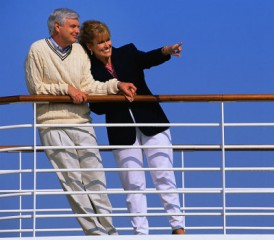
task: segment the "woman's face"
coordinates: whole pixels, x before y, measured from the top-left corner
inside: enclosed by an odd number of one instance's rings
[[[105,34],[100,34],[93,40],[92,44],[89,44],[88,46],[91,51],[92,49],[93,54],[100,60],[105,63],[107,63],[111,60],[110,59],[112,52],[112,43],[109,34]]]

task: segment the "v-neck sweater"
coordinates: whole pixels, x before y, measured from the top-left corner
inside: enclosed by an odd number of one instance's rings
[[[76,43],[72,44],[71,52],[69,51],[64,55],[60,55],[58,51],[47,38],[34,42],[31,46],[25,62],[25,75],[28,88],[30,94],[68,95],[68,84],[90,95],[116,94],[118,92],[117,79],[112,79],[104,83],[94,79],[90,72],[90,61],[86,53],[80,44]],[[42,124],[59,123],[72,123],[70,124],[86,123],[91,121],[88,104],[56,103],[51,103],[47,104],[37,104],[37,122]]]

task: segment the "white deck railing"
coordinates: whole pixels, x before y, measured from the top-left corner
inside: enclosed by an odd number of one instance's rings
[[[168,116],[176,121],[169,124],[173,135],[174,167],[178,185],[177,191],[182,199],[182,213],[186,218],[186,228],[188,237],[203,234],[215,235],[254,234],[274,234],[274,163],[274,138],[272,133],[274,124],[274,114],[264,115],[266,106],[272,112],[274,95],[210,95],[172,96],[164,95],[162,96],[137,96],[136,101],[182,102],[174,107],[181,110],[175,111],[177,116]],[[44,236],[53,238],[59,236],[71,236],[84,238],[82,230],[75,218],[79,216],[92,216],[92,214],[87,215],[73,214],[64,195],[71,194],[83,194],[83,192],[65,192],[61,189],[55,171],[69,171],[70,169],[53,170],[43,151],[50,148],[72,148],[68,146],[57,146],[49,147],[41,146],[37,131],[37,127],[46,126],[36,123],[35,118],[36,104],[47,102],[69,102],[69,97],[37,96],[16,96],[0,98],[1,119],[0,124],[0,204],[0,238],[27,238]],[[132,229],[129,218],[138,214],[129,214],[125,208],[125,193],[140,193],[140,191],[122,191],[118,175],[118,171],[137,171],[141,169],[126,169],[116,168],[111,152],[111,148],[125,148],[125,146],[109,146],[106,142],[97,146],[75,147],[73,148],[100,148],[107,178],[108,193],[113,206],[113,213],[105,216],[112,216],[115,225],[120,234],[119,239],[132,234]],[[168,214],[164,212],[156,194],[166,192],[154,190],[148,176],[148,188],[145,192],[148,197],[149,206],[147,214],[139,214],[149,218],[151,235],[161,235],[170,234],[171,230],[167,223]],[[100,138],[106,126],[147,126],[151,124],[114,124],[94,123],[89,125],[94,127],[100,142]],[[124,101],[121,96],[95,96],[89,101]],[[142,168],[146,173],[161,169]],[[73,169],[73,171],[99,171],[92,169]],[[169,235],[169,239],[179,239],[178,236]],[[205,111],[205,105],[210,105],[210,112]],[[165,107],[168,112],[172,103]],[[186,106],[185,102],[191,102],[190,106]],[[169,148],[169,146],[157,146],[163,148]],[[62,125],[46,125],[47,126],[64,126]],[[156,146],[145,146],[154,149]],[[229,108],[225,112],[225,105]],[[16,115],[19,119],[12,119]],[[184,120],[191,119],[191,123]],[[93,194],[88,191],[84,194]],[[10,111],[4,111],[8,107]],[[80,126],[76,124],[69,126]],[[5,108],[2,112],[1,107]]]

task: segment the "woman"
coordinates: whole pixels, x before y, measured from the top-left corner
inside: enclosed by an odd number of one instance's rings
[[[145,81],[144,74],[144,70],[163,63],[171,58],[171,55],[179,56],[182,49],[182,43],[172,45],[147,52],[139,51],[132,43],[118,48],[112,46],[111,38],[109,28],[103,23],[99,21],[85,21],[80,30],[79,41],[86,50],[91,60],[91,71],[95,79],[104,82],[114,77],[121,81],[132,82],[137,88],[137,94],[142,95],[152,95]],[[101,103],[91,104],[90,109],[97,114],[106,114],[106,123],[156,123],[169,123],[169,122],[159,103],[155,102],[147,103],[128,102],[126,103]],[[137,146],[142,145],[146,146],[157,145],[171,145],[170,131],[168,127],[108,127],[107,130],[110,145],[132,145]],[[112,150],[119,168],[143,168],[143,154],[145,155],[150,168],[172,168],[173,164],[173,153],[172,149],[157,149],[128,148]],[[124,190],[146,190],[145,171],[120,171],[120,177]],[[152,179],[157,190],[166,191],[176,190],[176,183],[173,171],[151,171]],[[126,199],[128,209],[130,213],[141,213],[143,214],[147,212],[147,200],[145,194],[128,194]],[[167,213],[181,213],[180,209],[179,194],[171,193],[173,194],[160,194],[160,198]],[[148,234],[148,221],[146,217],[132,217],[131,222],[136,234]],[[172,229],[172,234],[184,234],[184,220],[183,216],[169,216],[169,222]]]

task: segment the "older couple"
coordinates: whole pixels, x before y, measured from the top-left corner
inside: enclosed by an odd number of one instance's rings
[[[53,11],[48,20],[48,25],[50,37],[37,41],[31,45],[25,64],[25,71],[27,84],[30,94],[67,95],[71,97],[73,103],[61,103],[39,104],[37,108],[37,122],[41,124],[84,124],[80,127],[42,127],[39,131],[42,144],[46,146],[78,146],[97,145],[96,135],[93,128],[84,125],[91,122],[90,110],[98,114],[105,114],[107,123],[169,123],[159,103],[138,103],[133,101],[135,94],[152,94],[147,86],[144,76],[144,69],[159,65],[170,59],[171,55],[179,56],[182,49],[181,43],[167,46],[147,52],[140,51],[132,43],[116,49],[112,45],[110,31],[104,23],[97,21],[85,21],[80,30],[79,14],[73,10],[62,8]],[[84,194],[66,195],[74,213],[79,214],[111,214],[111,204],[107,195],[103,193],[85,195],[85,191],[106,191],[105,173],[101,171],[83,172],[76,171],[62,172],[56,172],[64,191],[82,191]],[[128,127],[124,128],[115,127],[107,129],[110,145],[172,145],[169,127]],[[173,168],[173,154],[172,149],[136,149],[126,148],[113,150],[118,167],[125,168],[142,168],[144,162],[143,155],[145,155],[149,168]],[[103,168],[102,160],[98,149],[69,149],[46,149],[46,155],[55,169]],[[86,235],[111,235],[118,234],[112,222],[111,217],[88,217],[77,217]],[[180,209],[179,195],[174,193],[163,193],[160,197],[166,212],[178,214],[169,218],[169,222],[172,229],[172,234],[184,234],[184,221],[183,216],[178,216]],[[120,171],[120,178],[125,190],[145,190],[146,186],[145,172],[141,171],[132,171],[126,172]],[[152,179],[157,190],[176,190],[175,172],[171,171],[151,171]],[[127,194],[127,206],[130,213],[147,213],[147,207],[146,194]],[[123,94],[129,101],[125,103],[87,104],[87,95],[118,94]],[[131,220],[135,234],[148,234],[149,228],[147,218],[135,216]]]

